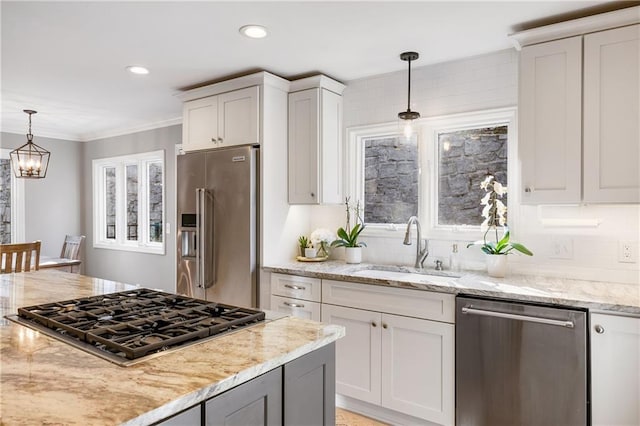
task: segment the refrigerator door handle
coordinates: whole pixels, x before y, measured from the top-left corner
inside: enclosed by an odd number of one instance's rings
[[[213,286],[215,282],[214,240],[214,201],[212,193],[206,189],[202,188],[200,193],[201,198],[200,202],[202,210],[202,234],[201,242],[202,254],[201,261],[202,279],[201,283],[203,288],[208,288]]]
[[[196,281],[198,288],[202,288],[203,278],[204,274],[203,265],[204,267],[203,257],[201,252],[203,248],[202,239],[202,228],[201,223],[203,215],[202,216],[201,194],[203,190],[202,188],[196,188],[195,193],[196,191],[196,238],[197,242],[196,253],[196,260],[197,270],[196,277],[197,277]]]

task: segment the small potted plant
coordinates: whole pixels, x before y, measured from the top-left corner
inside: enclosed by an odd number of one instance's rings
[[[314,253],[308,252],[313,255],[312,256],[308,256],[307,251],[309,249],[313,250],[311,247],[311,243],[309,239],[305,236],[301,236],[298,238],[298,242],[300,250],[300,256],[302,257],[315,257],[315,249]]]
[[[467,248],[478,244],[486,255],[488,274],[493,277],[504,277],[506,273],[507,263],[506,264],[507,256],[514,250],[529,256],[534,255],[523,244],[510,241],[510,233],[506,221],[506,216],[507,208],[502,201],[498,199],[507,192],[507,187],[498,182],[490,173],[479,186],[487,192],[480,202],[483,207],[482,215],[485,219],[481,226],[481,230],[485,230],[483,240],[476,241],[467,245]],[[493,229],[495,232],[495,242],[491,241],[487,241],[487,235]],[[500,239],[498,232],[498,227],[503,228],[503,234]]]
[[[358,242],[359,235],[366,228],[360,215],[360,209],[359,202],[357,202],[355,207],[351,207],[349,203],[349,197],[347,197],[345,201],[346,209],[346,228],[339,227],[337,231],[337,236],[338,238],[331,243],[332,247],[345,247],[345,259],[347,263],[356,264],[361,262],[362,258],[362,253],[361,248],[366,246],[365,242]],[[353,211],[355,215],[355,224],[352,229],[350,222],[351,211]]]

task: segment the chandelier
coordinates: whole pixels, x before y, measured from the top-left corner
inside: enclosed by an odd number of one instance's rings
[[[39,146],[33,142],[33,135],[31,129],[31,115],[38,112],[34,110],[22,110],[29,115],[29,124],[26,144],[12,151],[10,155],[12,166],[14,173],[17,178],[29,178],[34,179],[45,178],[48,166],[50,156],[50,152]]]

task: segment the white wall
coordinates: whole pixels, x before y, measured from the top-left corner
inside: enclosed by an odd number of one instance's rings
[[[81,209],[84,202],[82,188],[83,184],[82,161],[83,143],[41,137],[37,137],[37,131],[33,142],[51,152],[50,161],[46,177],[42,179],[24,179],[25,189],[25,241],[42,240],[41,255],[53,257],[59,256],[66,235],[81,235],[83,227]],[[14,149],[26,143],[26,136],[22,134],[2,133],[0,135],[0,148]]]
[[[176,166],[175,145],[181,142],[181,124],[126,135],[87,142],[83,157],[84,177],[84,201],[83,209],[84,227],[87,238],[86,245],[86,275],[129,283],[138,284],[171,292],[175,292],[175,235],[176,215],[175,180]],[[92,159],[154,151],[165,150],[165,201],[166,229],[170,231],[164,235],[166,243],[166,251],[164,255],[105,249],[93,247],[93,188],[91,181]]]
[[[628,283],[639,283],[640,279],[639,265],[617,263],[618,240],[633,241],[637,246],[640,234],[640,207],[631,205],[584,206],[552,206],[544,207],[512,205],[510,215],[516,225],[513,234],[536,254],[532,258],[514,255],[509,258],[512,272],[536,273],[557,276]],[[510,49],[475,57],[412,69],[412,110],[419,111],[422,117],[430,117],[517,105],[518,53]],[[407,70],[348,82],[343,96],[345,128],[396,121],[397,113],[406,109]],[[362,238],[368,245],[363,254],[364,261],[378,263],[412,265],[415,257],[415,245],[405,247],[402,243],[404,232],[400,230],[386,235],[366,235]],[[334,229],[344,225],[344,206],[319,206],[310,208],[311,220],[308,233],[319,227]],[[433,240],[430,244],[430,256],[425,264],[432,268],[434,259],[441,259],[447,264],[453,240]],[[483,268],[483,258],[478,248],[466,249],[466,240],[459,238],[461,259],[466,267],[478,269]],[[566,219],[571,226],[553,227],[543,224],[545,219]],[[598,219],[598,227],[576,226],[584,219]],[[412,65],[419,67],[419,60]]]

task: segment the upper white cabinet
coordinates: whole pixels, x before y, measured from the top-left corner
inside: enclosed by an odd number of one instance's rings
[[[640,100],[640,25],[637,24],[640,8],[634,7],[609,13],[534,29],[513,35],[514,40],[521,45],[519,91],[519,158],[521,163],[522,199],[523,204],[586,203],[640,203]]]
[[[288,142],[289,204],[317,204],[324,203],[331,204],[343,202],[342,161],[342,91],[345,86],[324,76],[316,76],[292,82],[289,98],[289,125]]]
[[[520,59],[520,91],[519,100],[520,156],[522,167],[523,203],[579,202],[581,197],[581,144],[582,36],[569,38],[531,46],[523,48]]]
[[[591,328],[590,332],[591,348],[591,370],[592,422],[593,426],[628,425],[640,425],[640,318],[600,314],[591,314]]]
[[[185,102],[183,106],[183,151],[190,151],[248,144],[259,144],[259,86],[254,86],[193,100]]]
[[[640,24],[586,35],[584,41],[584,202],[640,202]]]

